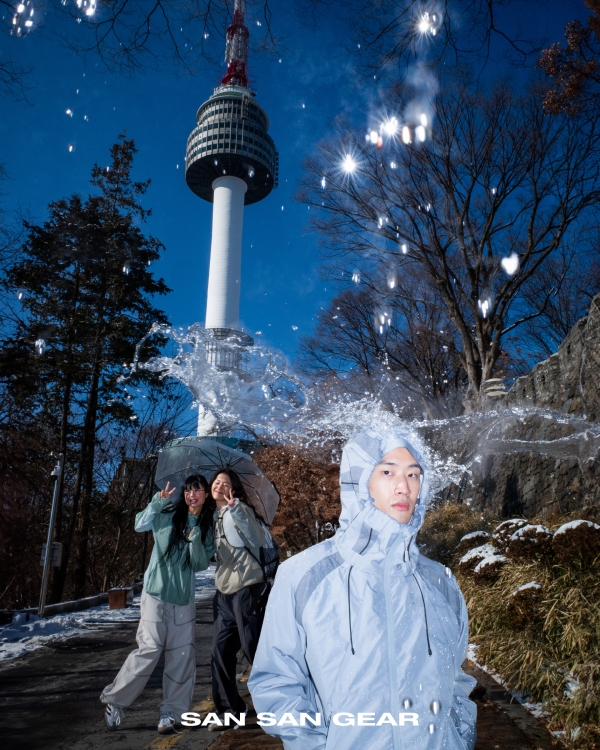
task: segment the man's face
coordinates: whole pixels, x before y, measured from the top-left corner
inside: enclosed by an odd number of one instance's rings
[[[420,483],[421,467],[406,448],[396,448],[383,457],[372,473],[369,483],[369,493],[376,507],[402,524],[408,524],[411,518],[420,492]]]

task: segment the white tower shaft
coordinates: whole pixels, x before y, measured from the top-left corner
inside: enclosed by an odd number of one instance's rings
[[[241,261],[241,252],[244,206],[244,197],[247,190],[246,182],[238,177],[224,176],[216,179],[212,185],[214,196],[210,263],[205,328],[237,328],[239,324]]]

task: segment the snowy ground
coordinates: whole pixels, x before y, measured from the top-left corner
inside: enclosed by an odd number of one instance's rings
[[[0,661],[19,657],[52,641],[62,640],[95,630],[103,629],[124,622],[138,622],[140,614],[140,595],[133,598],[133,603],[125,609],[109,610],[108,603],[77,612],[61,614],[41,619],[31,614],[28,621],[25,614],[16,615],[11,624],[0,628]],[[202,601],[212,597],[214,593],[214,566],[209,569],[196,574],[196,601]]]

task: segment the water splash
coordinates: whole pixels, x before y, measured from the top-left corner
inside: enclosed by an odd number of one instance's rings
[[[215,332],[196,324],[186,329],[155,324],[138,346],[134,361],[121,380],[126,381],[132,371],[138,368],[177,379],[189,389],[200,414],[210,414],[216,435],[238,430],[253,434],[262,441],[294,445],[300,448],[326,448],[335,457],[343,443],[359,430],[374,428],[383,435],[400,430],[422,451],[424,460],[431,469],[431,489],[438,494],[450,485],[469,483],[478,472],[485,457],[501,454],[531,452],[561,459],[576,459],[581,465],[600,456],[600,425],[538,407],[515,406],[466,415],[435,419],[415,416],[424,401],[400,376],[383,366],[377,378],[365,380],[362,392],[355,381],[340,378],[331,383],[315,383],[289,372],[285,356],[278,349],[251,344],[251,339],[244,334],[220,340]],[[144,362],[140,355],[147,340],[157,335],[169,340],[176,351],[171,356],[161,355]],[[547,439],[536,439],[535,423],[545,422],[553,427]]]

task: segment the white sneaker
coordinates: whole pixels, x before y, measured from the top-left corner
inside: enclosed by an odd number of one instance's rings
[[[112,731],[120,728],[125,718],[125,712],[121,707],[108,703],[105,708],[104,718],[107,729]]]
[[[168,712],[160,715],[159,719],[158,728],[158,733],[163,734],[170,734],[176,732],[176,722],[174,714],[172,712]]]

